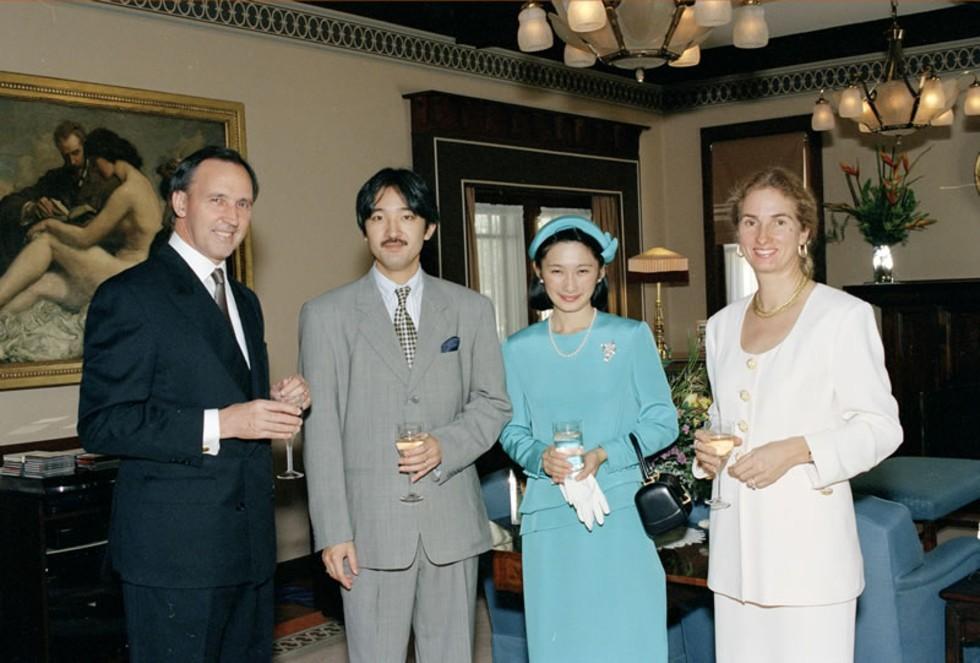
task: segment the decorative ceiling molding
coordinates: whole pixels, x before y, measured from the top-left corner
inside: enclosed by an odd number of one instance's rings
[[[347,51],[521,84],[652,111],[676,112],[704,106],[809,93],[825,88],[842,87],[851,80],[852,71],[880,73],[884,54],[667,86],[639,84],[611,74],[570,68],[547,60],[499,49],[479,49],[454,43],[451,39],[354,16],[301,5],[247,0],[93,0],[101,4],[264,35],[294,40],[318,47]],[[980,38],[967,41],[906,50],[907,60],[913,72],[931,66],[938,73],[980,68]]]

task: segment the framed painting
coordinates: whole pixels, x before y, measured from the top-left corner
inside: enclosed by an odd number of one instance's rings
[[[0,193],[0,390],[70,384],[80,381],[84,323],[90,298],[100,282],[144,259],[162,223],[164,204],[161,187],[179,160],[205,145],[219,144],[245,152],[244,108],[241,103],[99,84],[0,72]],[[235,278],[252,285],[251,239],[249,235],[228,262]]]

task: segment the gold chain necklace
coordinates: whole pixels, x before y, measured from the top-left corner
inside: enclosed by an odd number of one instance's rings
[[[752,307],[755,314],[761,318],[770,318],[786,309],[796,301],[809,282],[809,279],[806,274],[801,274],[800,279],[795,289],[789,298],[782,304],[770,310],[766,310],[759,304],[759,293],[757,289],[752,301]]]

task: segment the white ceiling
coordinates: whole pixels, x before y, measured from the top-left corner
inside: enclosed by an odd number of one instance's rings
[[[890,16],[890,0],[767,0],[764,5],[771,38],[790,35],[863,22],[886,19]],[[946,8],[961,3],[954,0],[909,0],[898,3],[899,22],[904,15]],[[714,29],[701,48],[707,48],[732,45],[732,23]]]

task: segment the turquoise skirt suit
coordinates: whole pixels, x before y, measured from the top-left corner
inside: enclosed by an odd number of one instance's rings
[[[664,573],[655,547],[643,531],[632,499],[642,482],[637,460],[628,436],[632,431],[647,455],[671,445],[677,437],[676,412],[650,330],[646,324],[599,312],[591,328],[574,334],[550,336],[547,321],[537,323],[509,337],[503,349],[508,391],[513,405],[513,418],[500,435],[504,450],[524,469],[528,484],[521,507],[524,590],[529,655],[532,663],[595,663],[605,661],[662,663],[667,661],[666,594]],[[570,419],[581,420],[585,450],[602,446],[609,457],[600,466],[596,476],[612,512],[589,533],[542,467],[542,454],[552,443],[552,423]]]

